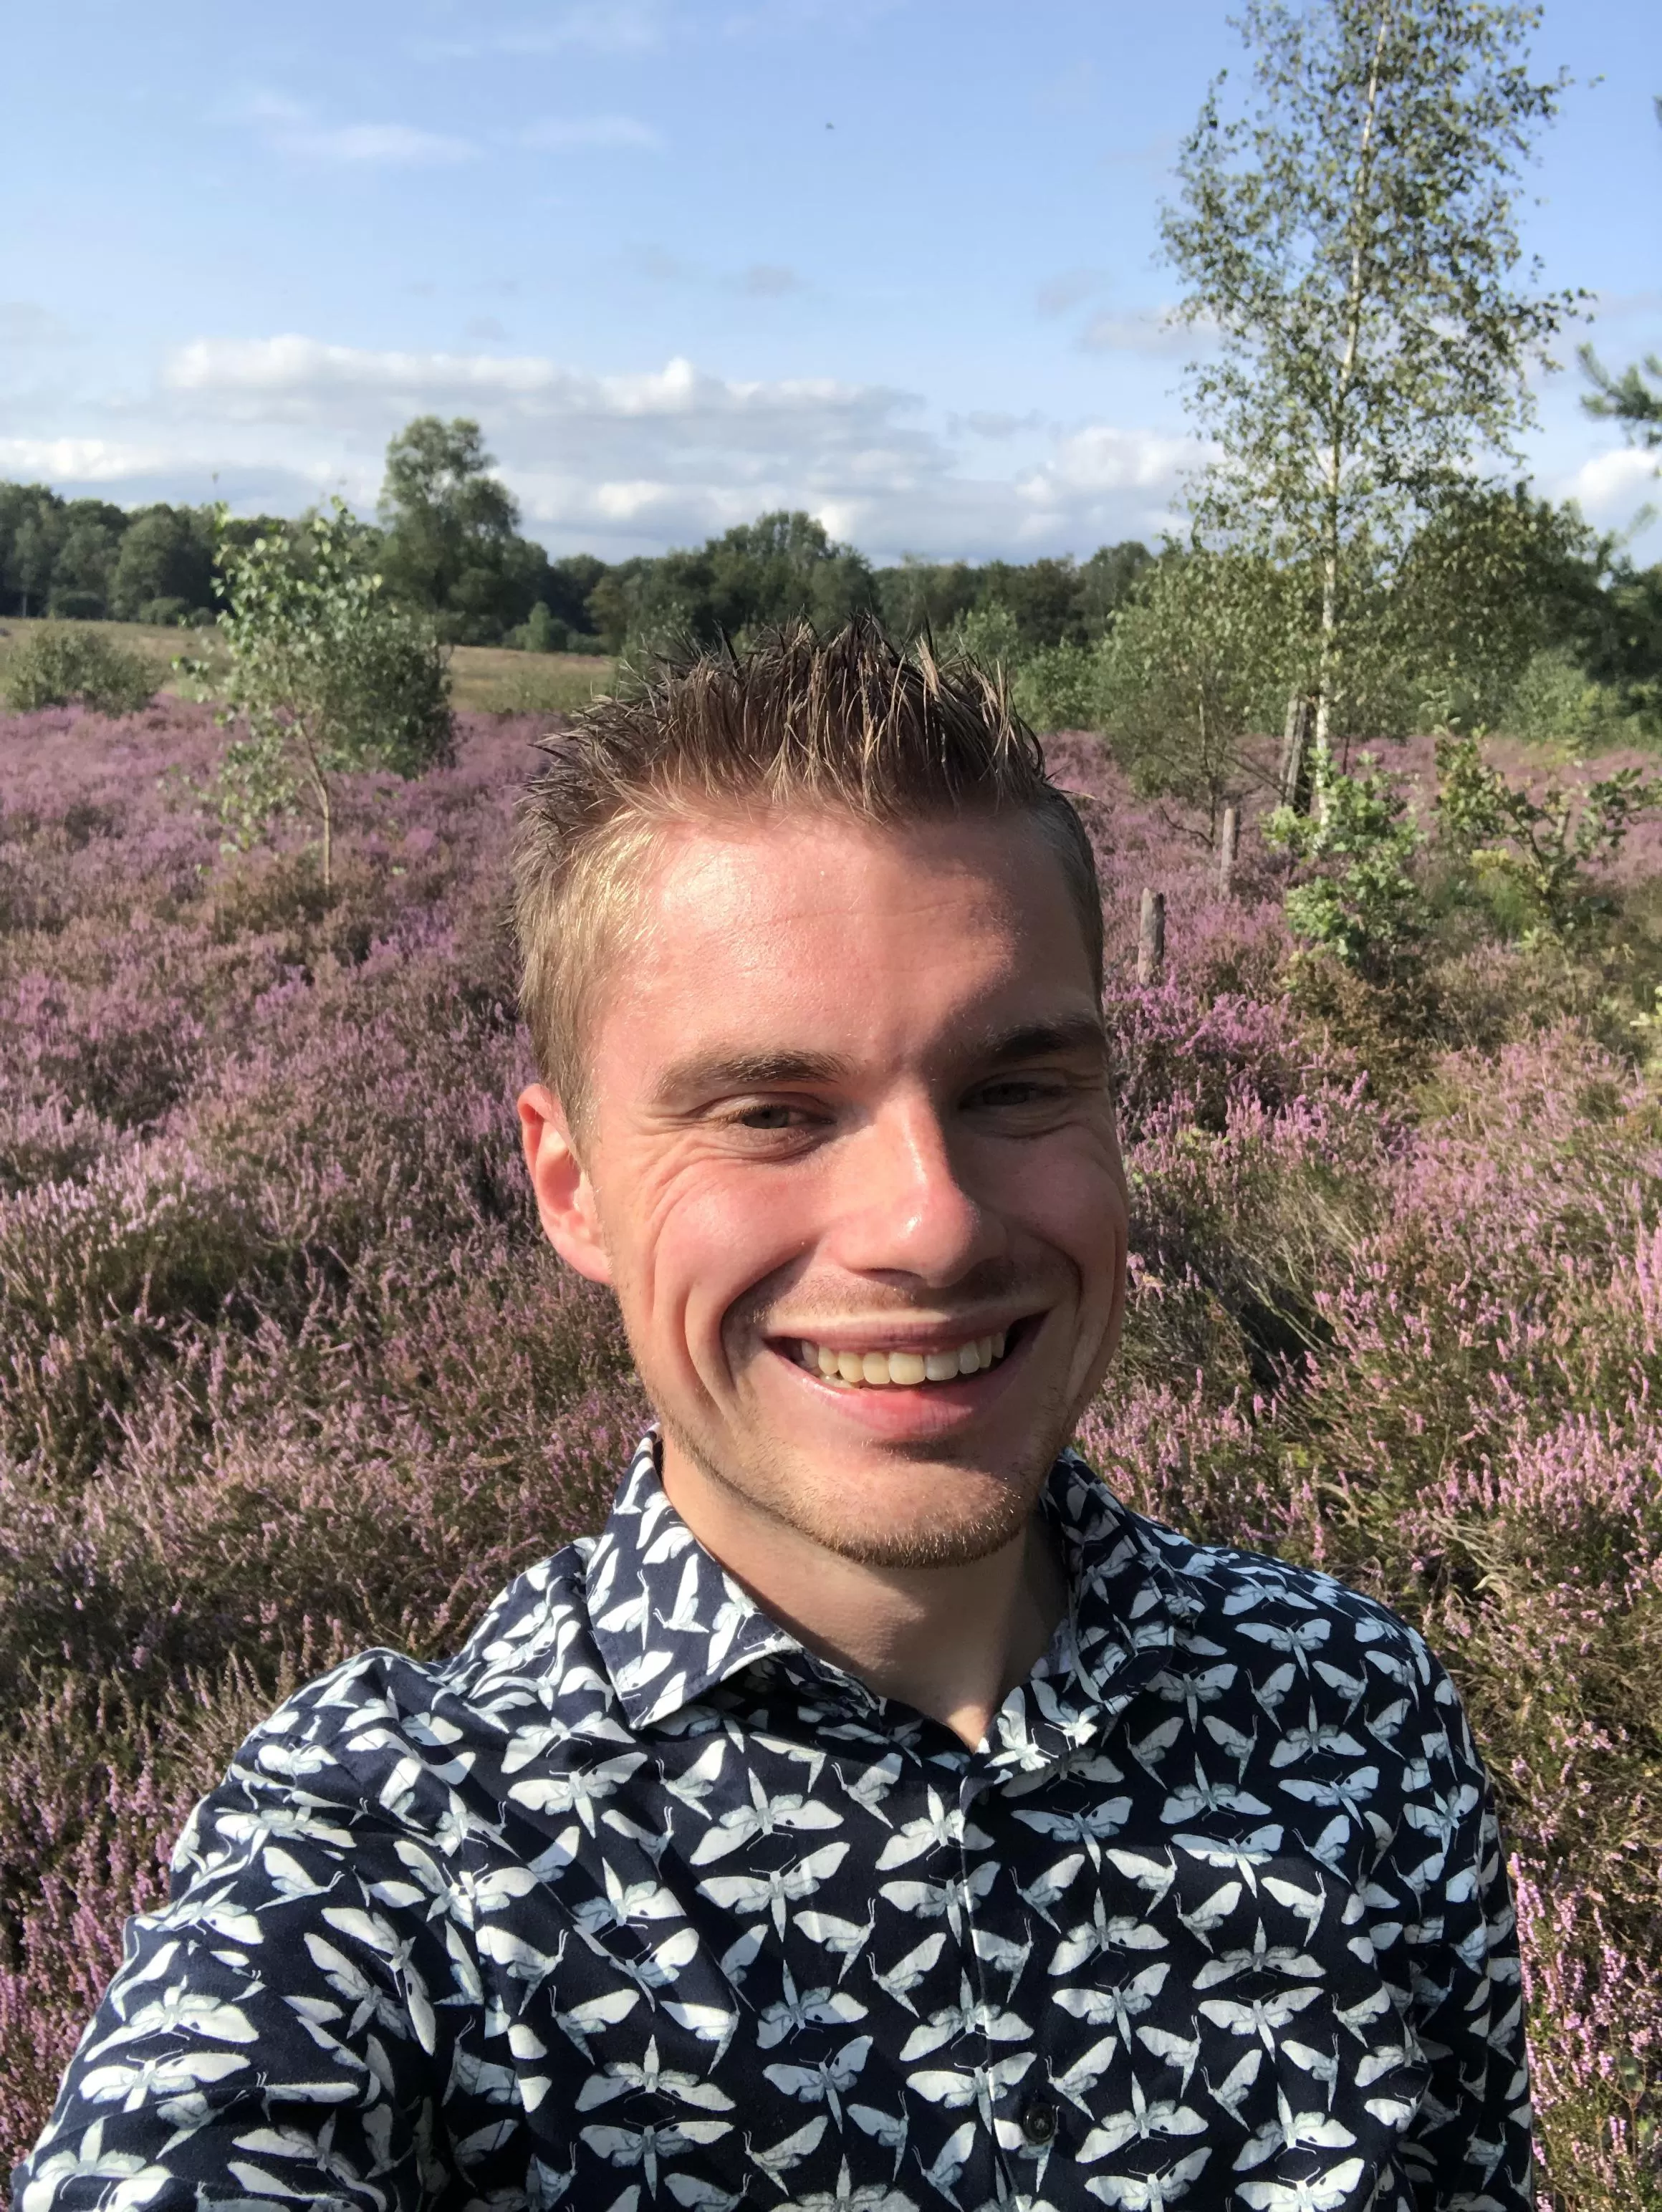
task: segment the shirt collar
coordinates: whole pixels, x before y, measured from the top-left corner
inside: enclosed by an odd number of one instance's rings
[[[658,1472],[658,1437],[651,1432],[639,1444],[587,1566],[587,1602],[595,1641],[628,1723],[636,1729],[662,1723],[715,1685],[764,1660],[785,1657],[821,1668],[791,1633],[770,1618],[698,1542],[665,1495]],[[1170,1650],[1185,1607],[1172,1572],[1143,1529],[1075,1454],[1066,1451],[1048,1477],[1040,1509],[1057,1537],[1068,1582],[1068,1607],[1047,1657],[996,1714],[985,1751],[995,1771],[1037,1769],[1095,1739]]]
[[[764,1658],[801,1652],[798,1640],[764,1613],[696,1539],[666,1496],[659,1477],[655,1431],[644,1437],[635,1453],[602,1534],[590,1555],[586,1578],[593,1632],[627,1719],[636,1729],[661,1721],[713,1686]]]

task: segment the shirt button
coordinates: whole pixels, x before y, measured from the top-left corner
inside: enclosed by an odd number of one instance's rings
[[[1055,2138],[1058,2124],[1056,2110],[1050,2103],[1036,2101],[1027,2106],[1021,2116],[1020,2129],[1024,2140],[1032,2146],[1040,2148],[1049,2145]]]

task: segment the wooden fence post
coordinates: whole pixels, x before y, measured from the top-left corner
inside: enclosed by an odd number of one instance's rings
[[[1306,769],[1312,719],[1311,702],[1306,696],[1295,693],[1289,699],[1277,780],[1282,804],[1302,811],[1301,802],[1306,795],[1307,782]]]
[[[1166,894],[1148,888],[1142,891],[1137,963],[1137,980],[1140,986],[1157,982],[1163,969],[1165,953]]]
[[[1219,856],[1219,886],[1221,896],[1227,899],[1232,894],[1233,874],[1239,850],[1239,809],[1233,805],[1224,809],[1221,824]]]

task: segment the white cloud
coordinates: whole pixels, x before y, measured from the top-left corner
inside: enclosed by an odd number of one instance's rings
[[[1658,495],[1659,459],[1657,453],[1627,446],[1606,450],[1586,460],[1556,488],[1559,496],[1574,500],[1593,524],[1618,528],[1632,520],[1635,508]]]
[[[647,150],[661,150],[664,142],[657,130],[638,119],[620,114],[604,114],[587,117],[545,118],[525,127],[517,136],[517,143],[535,150],[563,150],[579,148]]]
[[[115,483],[148,474],[166,465],[169,456],[166,444],[140,446],[88,436],[35,437],[0,437],[0,479],[90,483]]]
[[[474,159],[477,149],[464,139],[395,122],[362,122],[333,125],[320,122],[311,110],[283,95],[265,93],[247,102],[241,112],[274,149],[295,158],[335,165],[366,167],[453,165]]]
[[[296,507],[335,488],[367,510],[376,497],[387,439],[417,412],[476,416],[533,529],[560,551],[585,546],[610,557],[691,543],[775,507],[804,507],[878,560],[910,550],[945,556],[1089,550],[1106,539],[1159,534],[1190,448],[1168,435],[1101,424],[1056,432],[1029,416],[1010,422],[1020,445],[988,447],[1007,428],[1002,417],[933,426],[918,396],[890,386],[812,377],[748,380],[713,375],[679,356],[654,368],[606,376],[533,354],[362,349],[296,334],[252,340],[197,339],[171,354],[152,395],[76,410],[74,437],[16,439],[0,447],[0,472],[124,486],[120,496],[210,497],[212,475],[235,505]],[[101,411],[112,434],[88,434]]]

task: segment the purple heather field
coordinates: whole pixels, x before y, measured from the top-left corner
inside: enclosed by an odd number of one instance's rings
[[[172,1836],[246,1729],[292,1685],[368,1643],[447,1651],[510,1575],[597,1519],[644,1411],[611,1310],[541,1247],[518,1159],[511,1099],[529,1064],[513,1007],[503,866],[508,815],[537,724],[463,717],[456,764],[411,783],[368,777],[350,784],[332,894],[303,842],[227,856],[192,793],[219,741],[209,709],[167,702],[117,723],[65,710],[0,719],[0,2171],[33,2140],[76,2033],[119,1954],[122,1920],[161,1896]],[[1611,886],[1618,907],[1595,957],[1455,925],[1441,932],[1409,1006],[1336,977],[1292,988],[1278,868],[1249,824],[1233,898],[1218,896],[1206,853],[1119,785],[1093,739],[1053,740],[1056,772],[1081,791],[1102,860],[1134,1228],[1133,1297],[1124,1352],[1081,1441],[1123,1497],[1187,1530],[1318,1563],[1385,1599],[1422,1627],[1458,1677],[1501,1791],[1520,1915],[1548,2201],[1581,2212],[1661,2205],[1662,1512],[1655,1394],[1662,1385],[1662,1050],[1645,1024],[1662,903],[1662,831],[1636,833]],[[1140,988],[1131,972],[1138,898],[1148,884],[1168,893],[1165,977]],[[1379,749],[1425,792],[1429,744]]]

